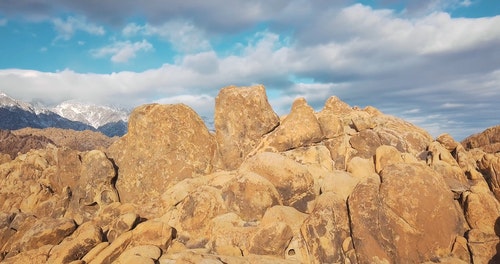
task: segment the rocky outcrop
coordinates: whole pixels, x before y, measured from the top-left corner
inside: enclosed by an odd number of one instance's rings
[[[136,108],[130,117],[128,134],[106,149],[82,151],[51,145],[19,155],[0,157],[0,261],[8,263],[333,263],[497,263],[499,258],[500,231],[500,160],[497,154],[487,153],[479,149],[468,150],[446,133],[434,139],[425,131],[403,120],[382,113],[373,107],[353,108],[336,97],[329,98],[321,111],[315,112],[304,99],[296,99],[290,114],[279,119],[269,106],[263,86],[241,88],[229,87],[223,89],[216,100],[216,132],[212,134],[193,110],[184,105],[146,105]]]
[[[122,202],[130,202],[141,205],[139,209],[146,217],[163,212],[159,208],[161,193],[183,179],[201,176],[211,172],[217,156],[217,146],[214,136],[208,130],[200,117],[190,108],[182,104],[174,105],[165,105],[154,104],[137,107],[130,116],[128,133],[112,145],[108,150],[109,155],[118,168],[120,175],[115,183]]]
[[[98,149],[107,149],[112,143],[118,139],[117,137],[111,138],[99,132],[88,130],[78,131],[69,129],[53,128],[38,129],[32,128],[24,128],[22,129],[12,131],[13,134],[20,136],[27,137],[25,136],[48,138],[54,145],[62,147],[64,146],[79,151],[88,151]]]
[[[0,130],[0,153],[7,154],[9,155],[11,159],[15,158],[19,153],[23,154],[27,152],[32,149],[40,149],[45,147],[50,144],[54,144],[55,143],[48,138],[43,136],[35,136],[17,135],[7,130]],[[3,160],[7,160],[4,157]]]
[[[461,142],[463,146],[467,149],[471,149],[478,148],[485,152],[490,153],[496,153],[500,152],[500,125],[492,127],[487,129],[480,133],[472,135],[466,138]]]

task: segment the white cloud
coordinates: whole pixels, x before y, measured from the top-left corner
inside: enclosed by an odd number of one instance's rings
[[[178,20],[174,20],[165,23],[159,26],[155,26],[147,23],[141,26],[134,23],[127,24],[122,30],[122,34],[127,37],[130,37],[138,35],[151,37],[152,36],[156,36],[172,44],[176,50],[185,53],[190,53],[210,50],[211,46],[205,35],[205,33],[191,23]]]
[[[98,58],[102,57],[106,57],[111,55],[111,61],[117,63],[123,63],[127,62],[131,59],[136,57],[136,53],[140,51],[148,52],[153,50],[152,44],[145,40],[140,41],[142,42],[135,42],[133,43],[129,41],[119,41],[107,46],[103,47],[99,49],[92,50],[90,51],[93,56]]]
[[[115,62],[127,62],[139,53],[154,49],[147,38],[157,37],[169,42],[185,54],[172,63],[142,72],[121,72],[109,74],[81,74],[66,70],[56,73],[43,73],[34,71],[0,70],[0,89],[19,98],[36,97],[54,101],[72,98],[130,106],[153,102],[184,102],[203,115],[213,114],[213,99],[220,88],[231,84],[238,85],[264,84],[272,94],[270,101],[278,113],[286,113],[295,98],[302,96],[319,111],[329,95],[336,95],[351,105],[372,105],[387,113],[403,117],[427,129],[434,135],[449,131],[457,140],[464,137],[474,129],[478,132],[490,124],[499,124],[498,110],[500,75],[498,46],[500,42],[500,16],[475,19],[453,18],[441,11],[418,17],[407,18],[388,10],[377,10],[358,4],[339,10],[321,7],[318,1],[303,1],[305,7],[295,18],[290,10],[297,10],[298,2],[292,1],[296,5],[275,16],[282,21],[291,21],[291,25],[297,25],[289,35],[281,35],[283,25],[271,20],[270,27],[249,37],[246,42],[241,42],[233,47],[236,52],[222,55],[212,48],[209,39],[214,35],[194,22],[169,22],[138,24],[129,24],[123,28],[122,35],[129,38],[145,38],[141,41],[118,42],[90,52],[93,56],[110,58]],[[256,8],[246,19],[250,21],[256,17],[267,17],[266,12],[274,7]]]
[[[57,33],[58,34],[55,41],[62,39],[63,40],[68,40],[72,38],[76,31],[83,31],[92,35],[104,35],[105,31],[103,27],[86,21],[86,18],[82,17],[75,17],[69,16],[64,20],[57,18],[53,19],[52,22]]]

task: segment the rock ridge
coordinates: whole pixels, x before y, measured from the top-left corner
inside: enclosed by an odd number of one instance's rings
[[[80,151],[51,144],[14,157],[0,158],[0,258],[4,263],[330,263],[498,263],[500,242],[500,156],[477,148],[469,150],[446,133],[434,139],[421,128],[369,106],[364,108],[352,107],[334,96],[327,99],[323,109],[317,113],[303,98],[296,99],[288,116],[278,117],[269,104],[263,85],[247,87],[230,86],[221,89],[216,99],[215,132],[210,132],[201,118],[185,104],[168,105],[152,104],[137,107],[130,115],[128,133],[107,148]]]

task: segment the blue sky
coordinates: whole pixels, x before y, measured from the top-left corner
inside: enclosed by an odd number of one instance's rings
[[[67,0],[7,0],[0,3],[0,90],[16,98],[53,104],[72,99],[78,99],[92,103],[117,105],[130,108],[150,102],[171,103],[183,102],[191,106],[201,115],[212,116],[215,97],[220,88],[229,85],[265,84],[270,101],[278,114],[286,114],[295,98],[304,96],[315,109],[320,110],[327,98],[334,94],[353,106],[374,106],[386,113],[401,117],[426,129],[434,136],[446,132],[459,139],[499,123],[500,74],[500,0],[411,0],[317,1],[295,0],[255,1],[180,1],[158,0],[143,1],[123,0],[96,1],[91,6],[87,1]]]

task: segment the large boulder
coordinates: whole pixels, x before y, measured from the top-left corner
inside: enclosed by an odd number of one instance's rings
[[[141,216],[159,216],[162,212],[160,198],[164,191],[178,182],[184,179],[206,174],[212,171],[212,164],[216,155],[216,142],[214,138],[209,132],[202,119],[190,108],[183,104],[169,105],[150,104],[141,106],[135,109],[130,116],[128,133],[114,144],[108,149],[109,157],[117,164],[119,176],[115,184],[122,202],[131,202],[140,205]]]
[[[419,263],[450,254],[454,240],[465,232],[464,225],[465,220],[453,197],[442,177],[424,164],[416,163],[409,164],[403,163],[397,163],[385,167],[380,173],[381,181],[371,177],[359,183],[349,198],[348,202],[354,246],[359,263],[373,263],[379,261],[387,261],[391,263],[400,263],[404,262]]]
[[[262,152],[244,162],[240,168],[241,172],[248,171],[260,175],[270,181],[276,188],[281,197],[284,206],[291,206],[302,212],[309,212],[308,205],[315,199],[314,184],[313,176],[309,172],[306,167],[280,154],[268,152]]]
[[[304,146],[308,146],[314,143],[320,142],[323,138],[323,133],[319,122],[312,107],[308,105],[304,98],[298,98],[293,103],[291,111],[283,120],[278,127],[263,138],[256,150],[256,152],[267,151],[276,151],[280,152]]]
[[[216,137],[224,168],[231,170],[237,168],[251,151],[255,148],[262,136],[268,133],[278,126],[279,122],[279,118],[269,104],[264,87],[260,85],[249,87],[239,87],[231,86],[221,89],[215,101],[215,121]]]

